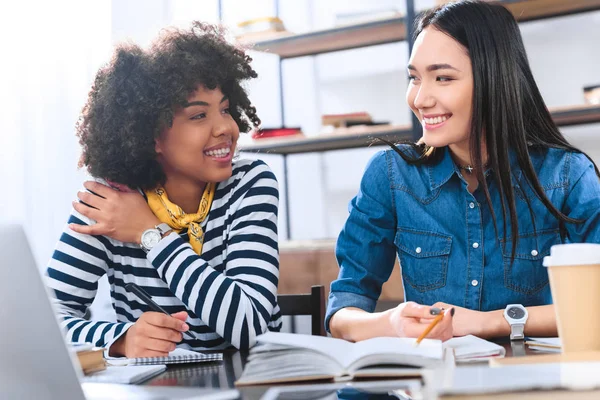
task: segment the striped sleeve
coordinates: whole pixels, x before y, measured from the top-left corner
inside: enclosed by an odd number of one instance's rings
[[[276,302],[276,295],[279,276],[279,261],[277,232],[278,192],[277,180],[267,165],[260,161],[254,163],[241,179],[231,197],[228,213],[229,217],[229,230],[226,244],[227,252],[224,271],[218,272],[192,250],[191,246],[173,232],[146,255],[174,294],[207,325],[237,349],[247,349],[255,344],[256,336],[267,331]]]
[[[110,261],[107,251],[99,237],[79,234],[71,230],[67,226],[62,234],[53,254],[48,264],[45,276],[45,281],[53,296],[52,301],[55,310],[58,316],[61,327],[65,330],[67,341],[76,342],[90,342],[99,347],[107,347],[130,327],[132,323],[121,323],[90,321],[83,318],[85,313],[95,298],[98,286],[98,281],[107,271]],[[68,222],[83,225],[91,225],[93,221],[73,210]]]

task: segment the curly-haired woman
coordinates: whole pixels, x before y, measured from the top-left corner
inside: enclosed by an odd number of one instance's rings
[[[268,330],[279,330],[281,321],[276,295],[278,280],[278,255],[277,232],[278,191],[275,176],[262,161],[232,160],[240,132],[259,125],[260,121],[241,83],[256,76],[244,51],[228,43],[218,27],[195,22],[189,30],[166,30],[146,52],[133,44],[118,47],[111,62],[99,71],[77,127],[77,132],[83,151],[81,162],[96,179],[83,184],[88,191],[81,192],[47,269],[47,282],[56,297],[56,304],[69,340],[108,347],[111,355],[132,357],[165,355],[179,344],[194,349],[248,348],[254,344],[256,336]],[[96,295],[98,281],[105,273],[108,277],[113,305],[119,322],[87,321],[82,317]],[[138,284],[171,316],[154,312],[134,294],[124,288],[129,283]]]

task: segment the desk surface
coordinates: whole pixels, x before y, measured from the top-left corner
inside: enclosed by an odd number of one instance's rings
[[[222,362],[183,365],[179,366],[171,366],[162,374],[148,381],[145,385],[215,388],[230,389],[235,387],[234,382],[240,377],[247,358],[247,352],[226,351]],[[600,399],[600,391],[575,392],[569,391],[541,391],[533,393],[527,393],[527,399],[569,399],[573,400],[584,399]],[[240,392],[242,400],[259,400],[267,391],[270,386],[254,386],[237,388]],[[467,399],[471,400],[478,399],[503,400],[507,399],[522,398],[524,393],[518,394],[489,395],[475,396],[462,396],[442,397],[446,399]],[[500,342],[505,348],[507,357],[514,356],[509,342]],[[536,354],[526,347],[525,355]],[[352,396],[347,398],[360,399],[367,399],[367,396],[361,397]],[[376,399],[392,399],[396,397],[378,397]],[[395,385],[390,380],[390,389]],[[325,397],[328,399],[337,397]]]

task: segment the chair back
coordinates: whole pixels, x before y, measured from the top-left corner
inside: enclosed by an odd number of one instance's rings
[[[325,295],[324,286],[320,285],[311,286],[311,292],[304,294],[282,294],[278,295],[278,302],[282,315],[296,316],[297,315],[311,315],[311,331],[312,335],[326,336],[324,325],[325,313]]]

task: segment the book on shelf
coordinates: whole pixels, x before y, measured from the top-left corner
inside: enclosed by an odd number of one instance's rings
[[[277,17],[262,17],[249,20],[238,22],[235,36],[238,40],[244,42],[251,42],[263,40],[267,40],[270,38],[292,35],[293,33],[286,30],[282,20]]]
[[[90,343],[69,343],[69,349],[75,353],[84,375],[88,375],[92,373],[106,369],[106,365],[104,357],[104,348],[95,347]]]
[[[285,128],[266,128],[252,131],[251,135],[252,139],[261,139],[279,137],[299,135],[303,135],[301,128],[297,127],[289,128]]]
[[[349,123],[354,125],[361,124],[372,123],[372,118],[370,114],[366,112],[353,112],[355,113],[331,114],[326,114],[322,115],[321,119],[322,125],[326,126],[328,125],[336,127],[347,127]]]
[[[600,83],[599,85],[595,85],[589,86],[583,88],[584,94],[585,103],[587,104],[596,105],[600,105]]]
[[[320,381],[324,380],[335,381],[349,380],[357,378],[392,378],[421,377],[421,367],[435,367],[443,364],[443,348],[441,340],[425,339],[415,348],[415,338],[381,337],[354,343],[335,338],[309,335],[269,332],[257,337],[258,345],[251,349],[248,361],[240,378],[235,382],[237,386],[303,381]]]
[[[379,9],[373,9],[361,11],[341,12],[335,14],[335,26],[342,26],[360,24],[380,20],[402,17],[403,15],[397,8],[381,8]]]

